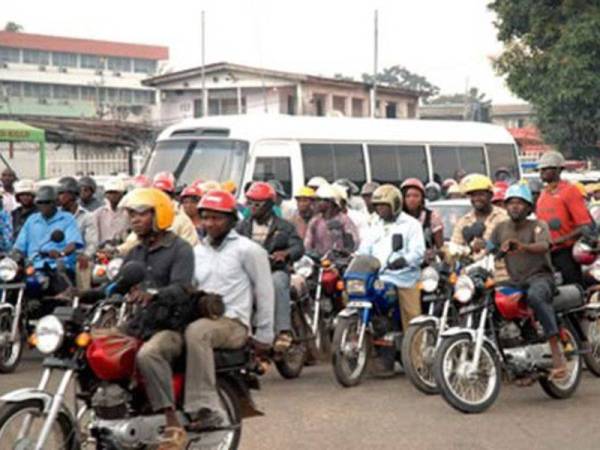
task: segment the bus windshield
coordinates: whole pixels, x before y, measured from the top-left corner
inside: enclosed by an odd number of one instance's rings
[[[205,181],[212,180],[221,182],[231,180],[235,182],[237,186],[241,185],[248,149],[248,143],[243,141],[206,139],[202,140],[193,140],[184,139],[178,140],[158,141],[146,166],[144,173],[151,178],[159,172],[164,171],[173,172],[179,185],[190,184],[194,181],[200,179]]]

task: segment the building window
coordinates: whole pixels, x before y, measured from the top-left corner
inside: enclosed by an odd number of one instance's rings
[[[24,83],[24,96],[32,98],[51,98],[51,85],[47,84],[35,83]]]
[[[128,89],[121,89],[120,92],[119,99],[120,103],[129,104],[133,102],[133,91]]]
[[[115,57],[108,57],[108,69],[117,72],[131,72],[131,61],[129,58]]]
[[[525,120],[521,118],[519,119],[517,119],[517,128],[523,128],[525,124]]]
[[[77,54],[64,52],[52,52],[52,65],[62,67],[77,67]]]
[[[359,186],[363,185],[366,179],[365,174],[365,166],[362,145],[358,144],[312,144],[304,143],[301,147],[304,169],[305,183],[314,176],[321,176],[332,182],[340,178],[348,178]]]
[[[386,118],[397,118],[397,103],[393,102],[387,102],[386,105],[385,110]]]
[[[25,49],[23,52],[23,62],[28,64],[47,65],[49,64],[50,57],[50,53],[45,51],[31,50]]]
[[[324,116],[325,114],[325,98],[324,96],[319,94],[315,94],[313,97],[313,101],[315,110],[315,115],[318,116]]]
[[[363,117],[363,114],[364,100],[360,98],[352,98],[352,117]]]
[[[0,47],[0,61],[3,62],[20,62],[20,52],[18,49],[5,47]]]
[[[95,101],[99,95],[99,88],[85,86],[81,88],[81,96],[82,100],[88,100]]]
[[[154,93],[150,91],[140,90],[135,90],[134,92],[133,90],[134,96],[134,100],[133,100],[135,104],[141,104],[145,105],[154,103]]]
[[[81,67],[88,69],[105,69],[105,59],[99,56],[82,54],[81,57]]]
[[[288,195],[291,195],[292,187],[290,157],[257,157],[256,159],[253,177],[253,181],[260,181],[279,180],[282,184],[285,191]]]
[[[15,97],[22,97],[22,83],[18,82],[4,81],[6,82],[0,82],[0,97],[4,96]]]
[[[288,95],[287,98],[287,114],[291,115],[295,115],[296,113],[296,103],[295,96],[293,95]]]
[[[134,71],[137,73],[141,73],[152,74],[156,73],[157,67],[157,62],[153,60],[143,59],[134,59]]]
[[[390,183],[398,186],[402,180],[411,177],[415,177],[425,182],[429,179],[428,172],[427,160],[424,146],[377,145],[368,145],[369,155],[371,164],[372,180],[381,183]]]
[[[347,115],[346,106],[346,98],[341,96],[333,96],[333,111],[337,111],[343,115]]]
[[[77,86],[61,85],[53,85],[53,97],[59,99],[79,99],[79,89]]]

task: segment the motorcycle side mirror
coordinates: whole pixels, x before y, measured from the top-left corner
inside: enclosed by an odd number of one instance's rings
[[[392,248],[393,252],[396,252],[402,250],[403,246],[403,235],[401,234],[394,234],[392,237]]]
[[[558,218],[552,218],[548,223],[549,228],[554,231],[556,231],[560,230],[562,223],[560,219]]]
[[[50,238],[52,242],[57,243],[61,243],[65,238],[65,236],[62,230],[54,230],[51,234]]]

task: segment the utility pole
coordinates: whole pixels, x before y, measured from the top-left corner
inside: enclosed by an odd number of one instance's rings
[[[208,94],[206,90],[205,67],[205,12],[206,11],[202,10],[201,17],[201,75],[202,97],[202,117],[208,117]]]
[[[371,92],[371,100],[370,115],[373,119],[375,117],[376,99],[376,94],[378,57],[378,10],[374,10],[374,57],[373,80],[373,84]]]

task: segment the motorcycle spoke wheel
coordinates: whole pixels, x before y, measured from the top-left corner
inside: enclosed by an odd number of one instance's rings
[[[587,340],[590,345],[590,352],[583,355],[584,360],[589,370],[596,376],[600,377],[600,319],[582,323],[586,332]]]
[[[7,344],[0,348],[0,373],[8,373],[14,371],[18,364],[22,354],[24,341],[23,330],[19,326],[15,341]],[[8,342],[12,329],[13,315],[7,312],[0,314],[0,333]]]
[[[403,341],[406,345],[402,352],[403,358],[403,365],[413,384],[422,391],[426,393],[437,393],[437,385],[433,371],[433,362],[435,353],[437,338],[437,331],[434,325],[427,324],[409,329]]]
[[[569,329],[562,329],[561,334],[566,334],[567,340],[562,342],[563,351],[567,346],[572,350],[570,354],[566,354],[567,376],[562,379],[556,380],[550,380],[547,378],[541,378],[539,382],[544,391],[552,398],[561,399],[570,397],[574,393],[578,386],[581,378],[582,370],[582,357],[576,352],[579,348],[578,344],[573,332]],[[548,352],[550,352],[549,345]]]
[[[339,321],[336,327],[334,339],[334,345],[333,362],[336,378],[343,386],[348,387],[357,385],[360,381],[364,373],[368,361],[369,349],[369,336],[366,332],[362,344],[359,349],[360,323],[358,319],[354,318],[348,320]]]

